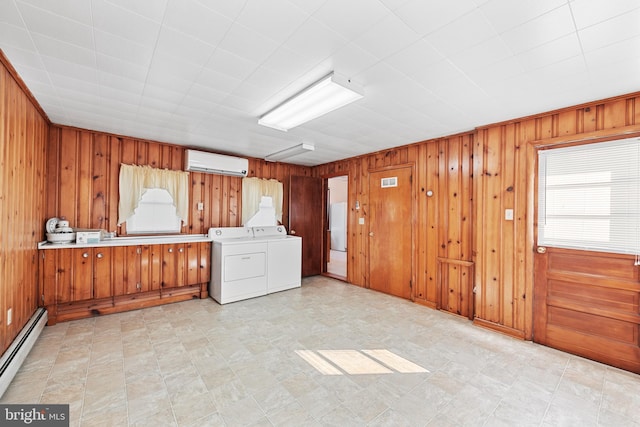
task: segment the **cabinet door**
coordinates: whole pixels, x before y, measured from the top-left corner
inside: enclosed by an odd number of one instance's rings
[[[58,284],[62,271],[59,264],[59,256],[60,250],[41,250],[41,266],[40,270],[41,280],[41,301],[44,306],[50,307],[61,301],[58,294]]]
[[[141,272],[140,257],[141,249],[137,246],[125,246],[126,256],[126,261],[125,284],[126,294],[131,294],[140,292],[142,286],[140,282]]]
[[[199,244],[200,248],[199,254],[200,258],[200,263],[199,268],[200,272],[199,277],[199,283],[207,283],[210,281],[211,273],[211,242],[202,242]]]
[[[79,301],[91,299],[93,298],[93,252],[92,248],[80,248],[76,249],[71,249],[73,259],[72,290],[71,301]]]
[[[163,245],[150,245],[143,248],[143,256],[146,256],[148,261],[148,290],[159,290],[162,285],[162,265]]]
[[[187,272],[187,278],[186,283],[189,285],[193,285],[201,283],[199,278],[200,268],[200,243],[191,243],[185,245],[186,256]]]
[[[93,277],[93,298],[104,298],[112,296],[112,276],[111,272],[112,254],[112,248],[104,247],[102,248],[94,248],[93,253],[94,258]]]
[[[166,245],[162,245],[162,288],[170,288],[182,286],[186,285],[186,274],[187,270],[186,265],[186,253],[185,244],[170,244]]]
[[[176,244],[176,248],[177,252],[176,257],[176,286],[184,286],[188,283],[187,277],[188,269],[187,260],[187,256],[188,250],[187,246],[191,246],[191,244]]]
[[[175,245],[162,245],[162,259],[161,286],[164,288],[171,288],[176,286],[176,249]]]

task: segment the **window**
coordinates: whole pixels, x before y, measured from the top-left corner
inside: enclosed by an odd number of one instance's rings
[[[118,225],[127,222],[127,233],[147,233],[180,232],[180,223],[187,225],[189,209],[188,199],[189,193],[189,172],[153,168],[148,166],[140,166],[121,164],[119,179]]]
[[[538,245],[629,254],[640,254],[640,137],[621,140],[539,151],[538,222]]]
[[[180,231],[180,226],[181,220],[176,214],[176,208],[172,197],[166,189],[158,188],[153,188],[149,189],[145,189],[142,198],[139,202],[134,214],[127,219],[127,233],[176,233]]]

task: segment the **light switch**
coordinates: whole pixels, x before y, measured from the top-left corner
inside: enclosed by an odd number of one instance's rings
[[[360,225],[364,225],[365,224],[365,220],[362,216],[360,219],[359,217],[359,223]]]
[[[203,202],[198,202],[197,207],[198,211],[202,211],[204,210],[204,206]]]
[[[509,220],[510,221],[514,220],[514,213],[513,209],[505,209],[505,220]]]

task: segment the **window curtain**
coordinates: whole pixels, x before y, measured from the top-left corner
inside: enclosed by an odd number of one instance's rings
[[[139,203],[146,188],[161,188],[166,190],[172,196],[177,216],[180,217],[184,225],[187,225],[188,219],[189,172],[177,171],[153,168],[149,166],[141,166],[121,164],[119,179],[119,200],[118,225],[126,222],[128,218],[132,216]]]
[[[274,206],[276,213],[276,219],[282,224],[283,184],[275,179],[266,180],[268,179],[254,178],[243,178],[242,185],[242,224],[244,224],[254,215],[258,212],[261,199],[262,196],[268,196],[272,197]]]

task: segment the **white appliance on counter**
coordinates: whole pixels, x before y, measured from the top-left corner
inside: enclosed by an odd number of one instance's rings
[[[213,240],[211,280],[209,286],[209,295],[220,304],[224,304],[265,295],[301,286],[301,238],[297,236],[288,236],[284,226],[263,226],[259,227],[233,227],[211,228],[208,236]]]

